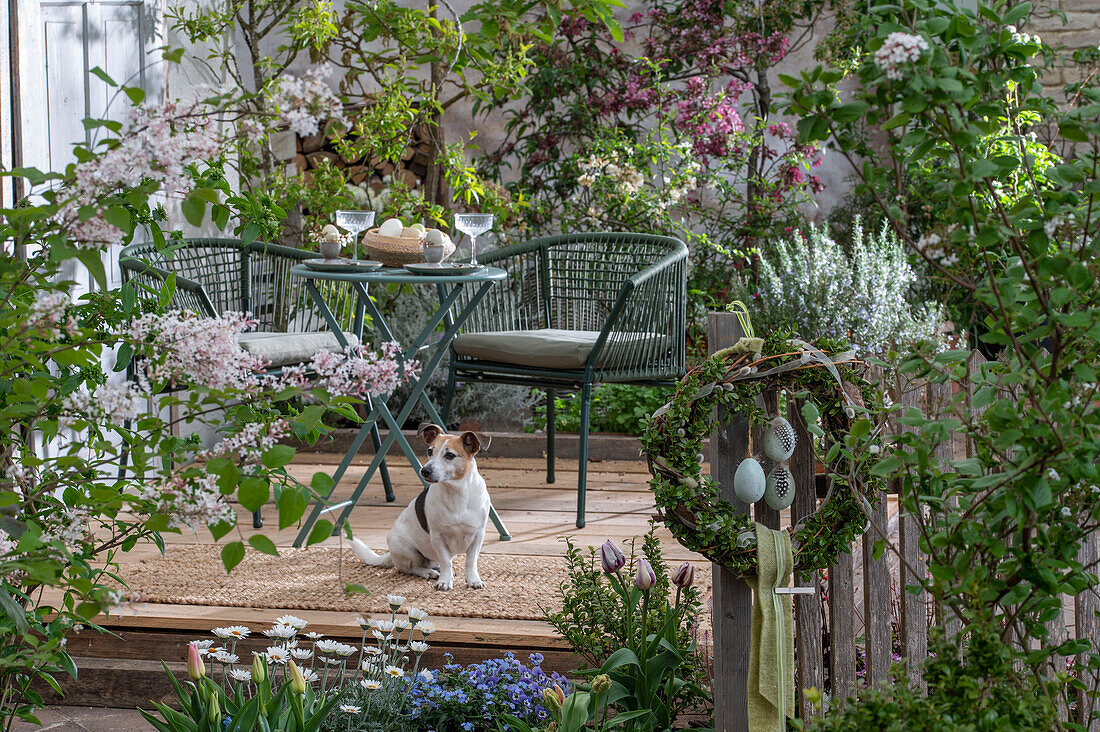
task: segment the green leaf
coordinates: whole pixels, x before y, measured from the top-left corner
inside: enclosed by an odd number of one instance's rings
[[[1024,2],[1011,8],[1003,17],[1001,21],[1001,25],[1018,25],[1030,14],[1032,7],[1031,2]]]
[[[90,69],[89,72],[109,85],[116,88],[118,85],[103,69],[97,66]]]
[[[331,475],[323,472],[316,472],[312,477],[311,482],[311,486],[318,495],[323,498],[330,495],[335,485]]]
[[[295,489],[284,489],[281,494],[278,501],[279,519],[279,525],[280,531],[292,525],[300,519],[308,505],[308,500],[301,490]]]
[[[146,94],[145,90],[139,87],[124,87],[123,91],[129,98],[134,105],[139,105],[144,101]]]
[[[249,544],[256,550],[269,555],[278,556],[278,552],[276,547],[272,540],[266,536],[261,534],[256,534],[248,538]]]
[[[352,583],[345,583],[344,589],[346,595],[355,594],[364,594],[368,595],[372,594],[370,590],[361,585]]]
[[[188,195],[181,203],[181,211],[188,222],[193,226],[201,226],[205,217],[206,203],[201,197],[193,195]]]
[[[231,571],[243,560],[245,553],[245,548],[242,542],[236,541],[224,546],[221,552],[221,557],[227,572]]]
[[[872,475],[880,477],[889,477],[893,475],[902,467],[903,463],[899,457],[891,455],[878,462],[871,470]]]
[[[285,466],[291,462],[295,454],[295,450],[292,446],[286,445],[274,445],[263,453],[262,460],[263,464],[267,467],[273,469]]]
[[[326,519],[321,519],[316,522],[308,537],[306,544],[308,546],[322,542],[333,535],[333,523]]]
[[[884,553],[886,546],[886,540],[879,539],[874,542],[872,555],[874,560],[877,561],[881,559]]]
[[[869,105],[864,102],[858,101],[848,103],[832,109],[832,115],[833,119],[842,124],[856,121],[869,109]]]
[[[242,479],[238,492],[238,499],[243,508],[251,512],[259,511],[270,497],[270,491],[268,483],[261,479],[253,477]]]

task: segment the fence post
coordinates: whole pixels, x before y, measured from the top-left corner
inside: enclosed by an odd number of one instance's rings
[[[715,564],[713,568],[713,640],[714,672],[713,687],[715,732],[742,732],[748,728],[747,709],[747,684],[751,638],[752,592],[745,581],[734,576],[725,567]],[[748,506],[734,498],[733,477],[739,460],[747,453],[749,432],[746,419],[736,417],[727,427],[717,427],[711,438],[711,472],[721,487],[722,496],[743,513],[748,513]],[[731,313],[710,313],[708,317],[708,346],[711,354],[734,343],[744,334],[735,315]]]
[[[1078,594],[1075,599],[1075,629],[1077,638],[1090,640],[1091,645],[1090,652],[1096,653],[1100,647],[1100,586],[1093,585]],[[1077,704],[1078,722],[1083,725],[1088,732],[1100,732],[1100,711],[1095,706],[1095,697],[1086,690],[1078,693]],[[1090,535],[1085,537],[1078,553],[1078,561],[1095,572],[1096,563],[1100,560],[1100,531],[1093,531]],[[1084,667],[1088,660],[1087,654],[1081,654],[1078,658],[1078,663]]]

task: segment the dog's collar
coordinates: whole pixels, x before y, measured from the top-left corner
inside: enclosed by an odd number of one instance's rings
[[[425,510],[425,502],[428,491],[426,487],[414,500],[414,510],[419,524],[426,533],[430,534],[430,529],[427,520]]]

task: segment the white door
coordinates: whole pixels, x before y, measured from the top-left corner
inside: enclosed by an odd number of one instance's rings
[[[163,0],[20,0],[19,23],[23,153],[24,165],[47,171],[63,171],[74,159],[72,148],[75,143],[92,144],[104,134],[102,129],[85,129],[84,118],[121,120],[130,100],[92,71],[98,68],[119,85],[144,87],[149,101],[158,100],[163,90],[164,66],[157,48],[163,44]],[[104,255],[109,287],[119,284],[120,274],[117,267],[118,247],[113,247]],[[85,273],[72,272],[81,287],[94,288]]]

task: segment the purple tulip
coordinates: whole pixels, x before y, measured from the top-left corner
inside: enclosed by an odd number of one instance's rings
[[[691,586],[693,582],[695,570],[693,565],[688,562],[686,562],[677,569],[672,578],[672,582],[678,587],[685,589]]]
[[[636,581],[636,587],[643,591],[649,591],[656,583],[656,575],[650,564],[646,558],[640,557],[638,563]]]
[[[601,546],[601,560],[602,568],[605,573],[612,574],[617,572],[625,566],[626,562],[626,558],[622,551],[609,539]]]

